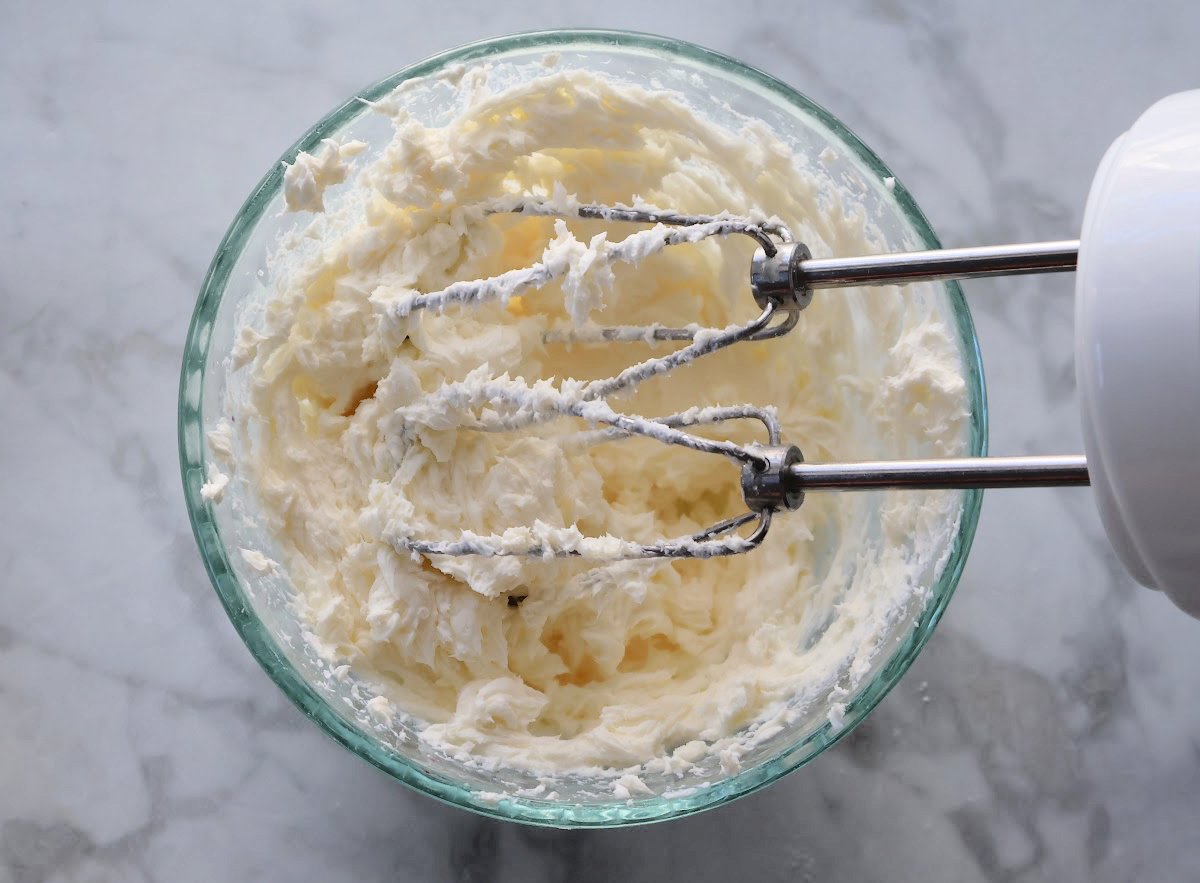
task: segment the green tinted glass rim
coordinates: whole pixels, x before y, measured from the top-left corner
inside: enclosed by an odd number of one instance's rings
[[[731,57],[679,40],[634,32],[582,29],[524,33],[478,41],[429,57],[368,87],[329,113],[286,151],[250,194],[220,243],[201,288],[185,341],[179,392],[179,450],[185,498],[193,530],[212,584],[236,630],[260,665],[291,701],[334,740],[401,782],[433,798],[495,818],[556,827],[613,827],[678,818],[724,804],[760,789],[799,768],[851,731],[892,689],[931,636],[959,581],[978,523],[983,491],[964,491],[959,529],[949,556],[922,615],[873,680],[847,709],[843,728],[836,732],[827,724],[778,757],[689,796],[641,801],[634,804],[578,805],[514,798],[493,804],[480,798],[479,794],[420,768],[343,721],[296,671],[255,613],[230,565],[210,504],[199,493],[204,480],[202,390],[212,323],[233,266],[252,231],[282,187],[283,161],[290,161],[364,111],[363,101],[378,101],[405,80],[430,74],[450,64],[466,63],[521,49],[616,49],[670,56],[696,63],[777,98],[824,124],[879,179],[895,176],[859,138],[829,112],[784,83]],[[983,457],[987,448],[987,409],[980,352],[972,320],[960,287],[951,281],[945,288],[953,309],[970,402],[969,454]],[[939,240],[908,190],[898,180],[892,194],[925,248],[940,248]]]

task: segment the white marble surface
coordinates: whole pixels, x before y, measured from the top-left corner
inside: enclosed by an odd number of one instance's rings
[[[197,289],[214,247],[245,194],[286,145],[332,105],[366,83],[439,49],[491,34],[562,25],[613,26],[674,34],[753,61],[829,106],[881,153],[913,191],[948,244],[1076,236],[1089,178],[1106,144],[1156,96],[1199,84],[1200,4],[867,1],[824,5],[689,3],[604,2],[414,3],[17,3],[0,5],[0,326],[0,568],[0,881],[433,880],[1040,880],[1200,880],[1200,626],[1120,573],[1085,490],[990,493],[966,575],[938,633],[903,683],[850,739],[765,793],[691,820],[632,831],[571,834],[493,823],[414,795],[329,742],[279,694],[239,642],[209,587],[183,511],[175,446],[176,383],[181,344]],[[1073,400],[1070,278],[970,283],[988,372],[994,452],[1071,451],[1080,447]]]

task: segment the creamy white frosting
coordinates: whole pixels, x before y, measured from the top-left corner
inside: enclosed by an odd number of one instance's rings
[[[229,476],[222,472],[215,463],[210,462],[207,469],[206,481],[201,487],[200,493],[203,499],[215,502],[220,501],[229,482]]]
[[[279,564],[258,550],[244,548],[240,550],[243,560],[254,570],[260,573],[277,573]]]
[[[296,594],[295,609],[333,670],[375,686],[365,705],[375,720],[402,714],[425,723],[421,739],[444,752],[536,771],[615,769],[613,794],[631,800],[646,793],[636,771],[671,772],[715,754],[723,772],[737,771],[749,746],[796,722],[811,703],[828,703],[838,719],[902,616],[919,602],[955,531],[955,494],[811,495],[799,512],[779,514],[763,547],[749,554],[703,561],[610,561],[413,555],[404,542],[416,537],[511,545],[567,544],[604,558],[620,557],[621,543],[686,535],[743,510],[736,468],[722,458],[639,438],[579,443],[607,409],[650,416],[745,403],[777,408],[784,436],[813,460],[961,453],[965,443],[967,394],[956,344],[932,300],[889,289],[820,293],[793,334],[775,341],[740,344],[599,399],[587,396],[631,364],[667,357],[679,344],[555,342],[555,335],[605,324],[695,326],[700,346],[757,314],[748,286],[750,241],[687,241],[693,232],[497,212],[523,201],[647,202],[684,211],[781,218],[818,254],[869,252],[872,231],[814,167],[757,123],[731,132],[704,118],[678,96],[576,70],[542,70],[530,80],[493,92],[485,68],[454,70],[461,106],[435,127],[407,112],[403,99],[418,83],[375,106],[394,117],[395,139],[347,171],[347,145],[328,144],[284,173],[288,207],[319,212],[275,254],[268,298],[238,330],[230,366],[229,421],[208,436],[217,456],[233,458]],[[743,443],[762,441],[762,427],[742,420],[705,433]]]
[[[349,170],[349,161],[366,149],[366,143],[359,141],[338,142],[332,139],[324,139],[315,153],[300,153],[292,164],[285,164],[284,181],[284,191],[285,203],[289,211],[319,212],[324,210],[324,193],[327,188],[344,181]]]

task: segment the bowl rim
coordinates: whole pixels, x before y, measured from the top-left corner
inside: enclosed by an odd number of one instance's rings
[[[679,58],[768,93],[822,123],[878,178],[896,178],[881,159],[831,113],[782,81],[730,56],[681,40],[644,33],[605,29],[558,29],[487,38],[437,53],[371,84],[325,115],[289,148],[252,190],[220,242],[201,287],[185,340],[179,388],[178,444],[185,499],[193,532],[212,585],[234,627],[260,666],[285,695],[331,738],[398,781],[440,801],[498,819],[555,827],[613,827],[678,818],[719,806],[763,788],[812,760],[855,728],[899,681],[933,633],[959,581],[977,527],[983,491],[964,490],[957,534],[924,611],[871,681],[849,703],[842,726],[835,731],[828,722],[776,757],[685,797],[659,797],[632,804],[560,804],[514,797],[492,802],[477,792],[421,768],[350,725],[303,679],[255,613],[229,561],[209,502],[200,495],[206,465],[203,411],[203,382],[212,328],[205,318],[215,315],[231,272],[250,234],[282,187],[284,162],[313,147],[363,110],[363,101],[378,101],[404,80],[425,76],[452,64],[479,61],[505,52],[530,48],[632,50]],[[959,284],[949,281],[944,287],[953,311],[970,403],[969,455],[982,457],[987,451],[987,406],[981,355],[972,320]],[[901,211],[926,248],[941,248],[939,240],[908,190],[897,180],[892,192]]]

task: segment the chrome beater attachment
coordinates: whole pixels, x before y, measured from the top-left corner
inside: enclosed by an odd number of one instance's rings
[[[794,329],[817,289],[1074,270],[1079,240],[818,259],[779,221],[739,218],[729,215],[688,215],[646,206],[583,204],[559,197],[552,202],[529,199],[499,201],[485,211],[653,225],[617,242],[592,243],[595,266],[630,263],[664,247],[718,236],[747,235],[759,246],[751,262],[751,292],[762,313],[754,320],[717,329],[641,326],[587,327],[546,332],[546,340],[584,343],[646,341],[691,341],[675,352],[630,366],[615,377],[582,383],[567,380],[557,387],[504,377],[473,387],[450,383],[426,397],[441,408],[461,410],[455,425],[478,431],[517,430],[567,415],[606,427],[589,434],[595,443],[636,435],[727,457],[741,467],[741,487],[747,511],[695,534],[654,543],[640,543],[611,537],[589,538],[544,525],[517,527],[489,537],[469,534],[448,541],[399,536],[390,538],[397,548],[423,555],[519,555],[544,558],[577,557],[605,560],[726,556],[750,551],[764,541],[775,512],[799,508],[807,491],[1085,485],[1090,482],[1084,456],[1039,456],[935,459],[831,464],[806,464],[799,448],[782,442],[774,410],[753,407],[701,408],[657,418],[617,412],[605,401],[610,395],[739,342],[779,337]],[[502,300],[568,275],[570,266],[553,258],[549,248],[542,262],[492,278],[456,283],[437,293],[415,293],[394,308],[400,318],[421,310]],[[695,435],[686,429],[735,419],[755,419],[765,424],[767,444],[745,446]],[[734,531],[753,521],[754,529],[745,538]]]

